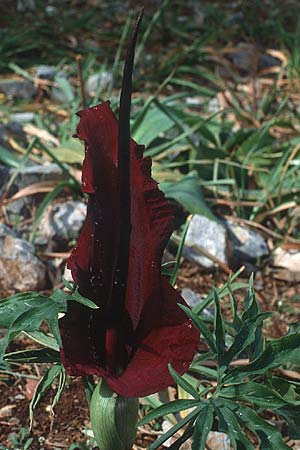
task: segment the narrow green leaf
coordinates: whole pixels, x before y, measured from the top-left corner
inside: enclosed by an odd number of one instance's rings
[[[183,419],[181,420],[174,426],[164,434],[157,439],[154,443],[150,445],[148,450],[155,450],[161,446],[161,445],[178,431],[195,418],[199,413],[204,406],[200,405]]]
[[[215,336],[217,352],[217,357],[219,365],[221,366],[223,365],[223,361],[225,349],[225,332],[223,319],[221,311],[220,302],[218,293],[216,289],[213,289],[214,293],[215,313]]]
[[[198,316],[190,309],[184,305],[178,304],[178,305],[188,316],[191,319],[195,326],[200,332],[206,340],[211,350],[214,354],[217,354],[217,349],[215,339],[213,335],[208,328],[202,319]]]
[[[18,168],[20,163],[20,159],[17,157],[13,151],[8,150],[4,147],[0,145],[0,162],[1,162],[9,166],[14,168]]]
[[[226,406],[233,411],[235,415],[238,419],[240,423],[241,422],[258,437],[264,449],[277,450],[290,450],[290,447],[285,444],[283,440],[280,432],[266,421],[259,416],[254,410],[240,404],[234,402],[228,401],[224,401]]]
[[[61,365],[61,370],[59,374],[58,386],[57,387],[56,393],[52,401],[51,406],[52,411],[59,401],[62,395],[65,388],[67,377],[66,371],[64,367],[62,366]]]
[[[247,320],[243,322],[238,332],[234,338],[234,340],[232,344],[225,354],[223,361],[225,365],[229,365],[233,360],[236,357],[243,351],[255,340],[257,328],[261,326],[262,322],[273,314],[267,313],[261,313],[254,317],[252,317]]]
[[[229,406],[223,405],[219,401],[219,405],[216,409],[217,415],[219,420],[220,426],[219,430],[227,434],[228,435],[235,450],[254,450],[254,446],[250,442],[241,428],[237,419],[236,414]]]
[[[182,389],[189,393],[190,395],[196,399],[199,399],[199,394],[195,388],[182,376],[181,376],[172,368],[171,364],[168,364],[168,368],[171,375],[174,380],[178,385],[182,387]]]
[[[61,371],[65,369],[60,365],[54,365],[47,369],[43,375],[35,390],[34,395],[31,401],[29,406],[30,424],[30,429],[32,428],[33,418],[33,414],[34,410],[39,402],[45,395],[50,388],[56,377],[60,375]]]
[[[76,289],[70,296],[69,294],[68,300],[73,300],[86,306],[92,309],[99,309],[99,306],[89,299],[83,296],[79,293],[78,289]]]
[[[162,405],[149,413],[138,422],[138,426],[141,426],[153,420],[163,416],[166,415],[193,408],[198,406],[200,401],[196,400],[176,400]]]
[[[214,369],[213,368],[204,366],[200,364],[195,364],[193,362],[189,369],[189,371],[199,374],[212,379],[215,380],[217,379],[218,371]]]
[[[24,332],[24,334],[34,341],[46,347],[56,351],[59,352],[59,347],[55,339],[41,331],[35,331],[31,332]]]
[[[189,228],[190,222],[189,218],[188,217],[183,227],[182,235],[181,236],[176,255],[175,265],[170,279],[170,283],[173,287],[175,285],[179,268],[185,241],[187,233]]]
[[[229,386],[222,388],[220,396],[230,398],[247,402],[251,403],[264,409],[270,409],[275,410],[282,407],[287,406],[289,403],[274,390],[262,384],[250,381],[248,382]],[[292,405],[300,405],[300,401],[294,401]]]
[[[205,450],[208,434],[211,430],[213,422],[214,416],[214,408],[212,404],[208,404],[206,408],[205,406],[199,413],[198,417],[196,421],[193,435],[193,439],[192,450]]]
[[[224,377],[224,381],[234,380],[236,382],[245,376],[263,374],[267,369],[272,369],[288,362],[296,364],[300,364],[300,354],[299,350],[300,344],[300,334],[296,334],[292,335],[288,335],[272,341],[268,343],[263,353],[250,363],[244,366],[241,366],[233,369]]]
[[[37,349],[25,350],[14,352],[4,354],[4,360],[10,363],[55,363],[61,361],[59,352],[48,348],[43,348],[41,349]]]

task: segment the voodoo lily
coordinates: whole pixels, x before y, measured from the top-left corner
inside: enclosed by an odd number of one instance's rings
[[[160,273],[162,253],[173,229],[172,209],[155,182],[151,177],[151,159],[143,157],[143,147],[130,140],[129,123],[134,51],[137,32],[136,26],[126,58],[120,104],[119,122],[113,113],[108,102],[80,111],[80,120],[76,134],[85,144],[85,155],[82,174],[82,190],[89,196],[86,219],[77,244],[68,261],[68,266],[81,294],[98,305],[99,309],[91,309],[76,302],[71,302],[66,315],[59,321],[62,340],[62,360],[70,375],[95,375],[103,377],[112,390],[125,397],[139,397],[162,390],[172,383],[168,368],[168,362],[181,374],[185,372],[192,359],[198,340],[198,334],[187,317],[179,307],[178,303],[184,304],[183,299]]]

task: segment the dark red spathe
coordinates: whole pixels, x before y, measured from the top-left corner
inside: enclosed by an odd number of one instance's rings
[[[81,111],[77,134],[85,143],[86,151],[82,175],[82,189],[89,195],[87,217],[77,244],[68,261],[68,265],[82,295],[89,298],[99,306],[99,310],[92,310],[72,301],[66,316],[59,321],[63,344],[62,355],[63,363],[71,375],[86,375],[91,374],[102,376],[114,391],[126,397],[143,396],[159,391],[172,383],[167,366],[169,362],[181,374],[185,372],[192,359],[199,338],[198,333],[176,303],[184,303],[183,299],[160,273],[162,253],[172,231],[173,219],[169,204],[151,176],[151,160],[142,156],[143,148],[131,140],[130,172],[131,224],[127,286],[125,300],[118,296],[118,241],[117,237],[122,229],[120,214],[118,159],[118,123],[107,102],[100,105]]]

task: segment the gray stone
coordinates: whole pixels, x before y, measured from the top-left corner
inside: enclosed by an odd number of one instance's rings
[[[15,113],[10,115],[10,119],[18,123],[25,123],[34,121],[35,117],[35,113],[29,112],[25,112],[21,113]]]
[[[26,136],[20,123],[16,122],[10,122],[6,124],[0,124],[0,145],[8,149],[12,148],[11,147],[9,142],[10,138],[13,138],[25,145],[27,141]]]
[[[77,238],[81,229],[86,216],[86,204],[79,201],[69,201],[62,203],[57,203],[50,206],[44,215],[38,230],[38,235],[36,239],[36,245],[47,246],[48,251],[68,249],[68,243]]]
[[[60,181],[64,179],[64,175],[61,169],[57,164],[53,163],[41,165],[36,165],[29,167],[23,168],[19,173],[15,181],[15,185],[20,189],[34,183],[37,183],[43,181]]]
[[[229,17],[226,22],[226,25],[229,26],[233,26],[238,25],[242,23],[243,23],[244,19],[244,15],[242,11],[238,11],[236,12],[230,16]]]
[[[36,70],[36,77],[40,79],[49,80],[54,80],[54,78],[57,72],[57,70],[55,67],[46,65],[40,65]]]
[[[193,308],[198,305],[203,301],[203,299],[200,294],[196,293],[192,290],[189,288],[185,288],[181,289],[181,295],[189,306],[191,307],[189,308]],[[200,314],[204,317],[210,318],[210,319],[214,317],[214,313],[212,308],[210,306],[209,308],[205,308]]]
[[[102,72],[94,74],[88,77],[85,88],[88,95],[92,97],[93,96],[98,92],[101,92],[107,88],[112,79],[112,75],[110,72],[106,71],[102,71]]]
[[[203,255],[202,249],[218,259],[223,263],[227,263],[226,252],[226,230],[224,226],[218,222],[211,220],[204,216],[200,215],[194,215],[191,221],[187,234],[183,251],[183,256],[189,260],[197,263],[207,269],[212,269],[217,265],[210,259]]]
[[[192,308],[198,305],[203,300],[200,294],[195,293],[194,291],[189,288],[184,288],[182,289],[181,290],[181,295],[189,306]]]
[[[16,292],[21,292],[31,290],[42,290],[45,286],[46,269],[42,262],[34,255],[34,249],[33,245],[26,241],[18,238],[15,232],[3,224],[0,224],[0,296],[6,296],[11,295]]]
[[[244,44],[243,43],[237,46],[241,48],[240,49],[232,53],[231,57],[232,59],[233,64],[239,69],[249,72],[255,70],[255,61],[257,61],[258,50],[253,46],[252,45]]]
[[[257,68],[260,70],[269,68],[275,66],[281,66],[281,61],[277,58],[272,56],[261,52],[260,48],[254,46],[250,44],[241,43],[237,45],[239,48],[237,51],[233,52],[231,56],[233,64],[238,68],[245,71],[250,73]]]
[[[23,12],[27,10],[34,10],[36,6],[35,1],[36,0],[17,0],[17,11]]]
[[[279,59],[272,56],[268,54],[262,54],[261,56],[260,54],[259,65],[259,69],[265,69],[276,66],[281,66],[281,62]]]
[[[35,88],[33,82],[26,80],[16,79],[10,78],[8,79],[4,79],[0,80],[0,92],[4,93],[8,99],[25,99],[32,98],[35,93]]]
[[[226,221],[225,225],[227,229],[230,242],[231,252],[231,262],[234,267],[239,267],[242,265],[249,266],[250,271],[256,270],[256,267],[251,264],[258,264],[260,260],[269,256],[269,249],[266,240],[258,233],[253,230],[230,221]]]

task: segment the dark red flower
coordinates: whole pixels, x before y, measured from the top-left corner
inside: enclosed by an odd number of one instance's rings
[[[185,372],[192,359],[199,338],[198,333],[177,304],[184,304],[183,299],[161,274],[161,260],[163,251],[173,229],[173,218],[170,206],[151,175],[151,159],[142,157],[143,147],[129,139],[129,112],[127,118],[121,115],[124,102],[121,95],[119,124],[110,108],[109,102],[81,111],[77,134],[85,143],[85,156],[82,175],[82,190],[89,195],[86,219],[77,244],[67,262],[81,294],[97,304],[99,309],[93,310],[76,302],[71,302],[66,315],[60,322],[60,327],[63,345],[62,360],[68,372],[73,375],[97,375],[104,378],[110,387],[117,393],[126,397],[143,396],[163,389],[173,382],[167,367],[169,362],[181,374]],[[123,77],[126,78],[126,64]]]

